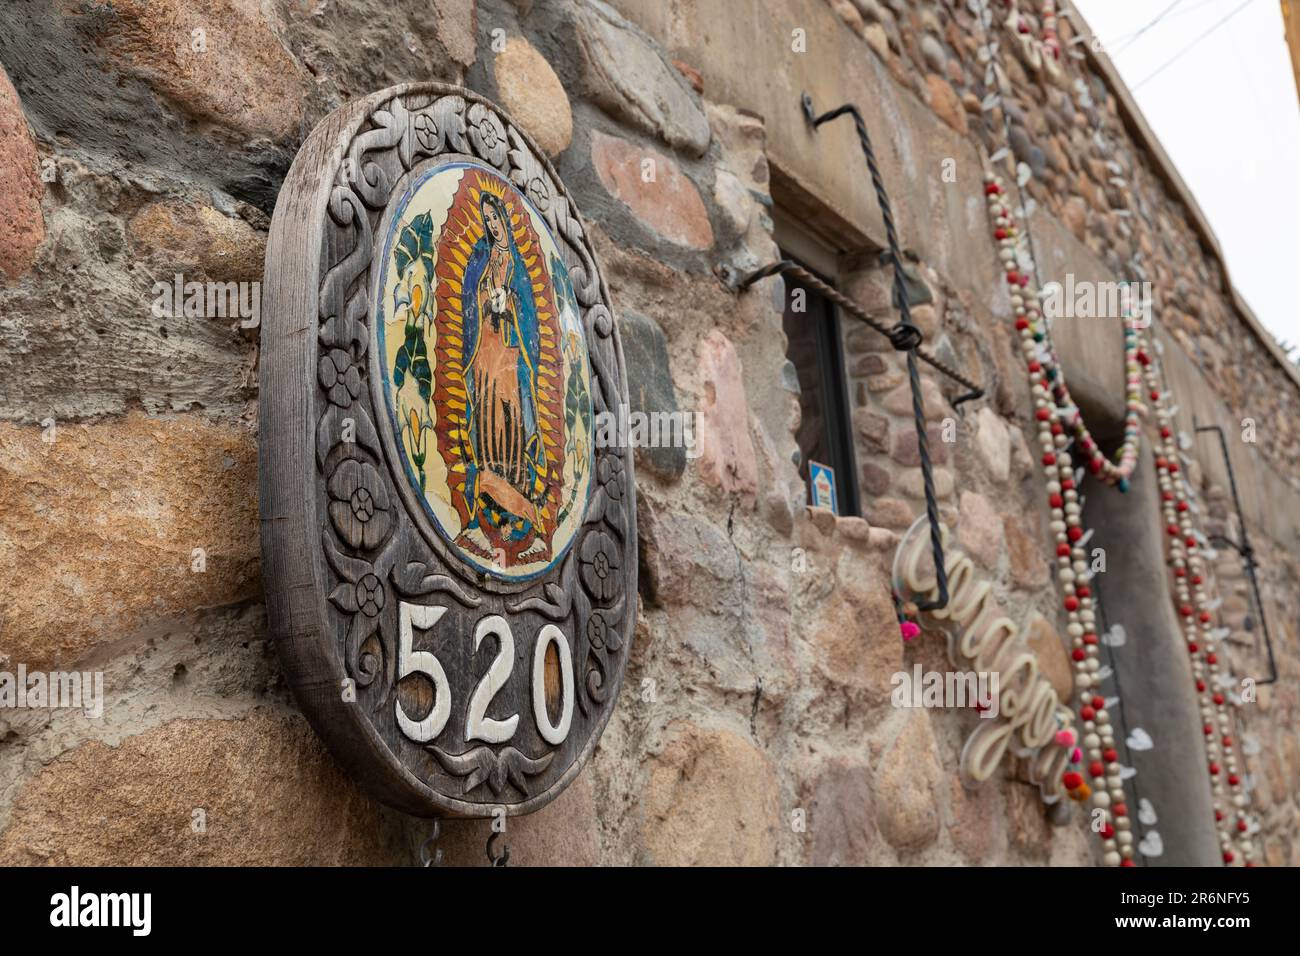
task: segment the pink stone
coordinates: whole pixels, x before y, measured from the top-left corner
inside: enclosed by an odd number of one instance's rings
[[[733,344],[716,328],[701,340],[698,350],[698,365],[700,384],[699,410],[702,446],[698,466],[704,479],[728,493],[740,493],[753,501],[757,493],[757,461],[749,430],[748,409],[742,374],[742,366]]]
[[[5,71],[0,67],[0,266],[10,279],[16,279],[27,272],[35,258],[36,250],[45,236],[41,204],[44,188],[40,178],[37,153],[19,98]]]
[[[707,249],[713,247],[714,237],[704,204],[694,184],[680,169],[674,160],[654,150],[592,130],[592,163],[605,189],[626,206],[637,219],[669,242],[697,249]]]

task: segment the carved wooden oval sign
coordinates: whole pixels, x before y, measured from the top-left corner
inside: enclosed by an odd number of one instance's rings
[[[278,198],[267,252],[260,354],[260,503],[264,579],[270,623],[288,680],[310,721],[344,765],[378,798],[409,813],[475,816],[532,812],[549,802],[580,772],[611,713],[630,649],[636,594],[635,498],[631,455],[626,447],[597,447],[597,420],[627,402],[624,361],[606,290],[574,203],[532,140],[495,106],[470,91],[433,84],[411,84],[384,90],[337,110],[314,130],[295,160]]]

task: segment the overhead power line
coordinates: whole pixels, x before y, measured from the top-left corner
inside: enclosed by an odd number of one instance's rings
[[[1183,0],[1174,0],[1174,2],[1167,7],[1153,19],[1134,33],[1132,37],[1116,52],[1118,54],[1135,42],[1145,33],[1156,25],[1183,2]]]
[[[1134,93],[1141,87],[1157,76],[1203,40],[1221,27],[1252,2],[1252,0],[1243,0],[1243,2],[1184,47],[1171,58],[1144,79],[1131,88]]]

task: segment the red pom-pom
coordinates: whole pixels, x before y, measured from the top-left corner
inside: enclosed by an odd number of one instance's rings
[[[1083,783],[1083,779],[1082,775],[1074,771],[1068,771],[1063,775],[1062,782],[1067,790],[1076,790]]]

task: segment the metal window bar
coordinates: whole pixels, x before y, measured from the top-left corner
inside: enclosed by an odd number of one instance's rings
[[[843,310],[887,337],[896,350],[906,352],[910,387],[937,587],[937,599],[917,604],[919,610],[937,610],[947,606],[949,598],[937,504],[917,361],[922,360],[970,390],[953,401],[954,408],[967,401],[984,396],[984,390],[922,348],[923,334],[912,321],[895,225],[889,201],[866,126],[856,105],[845,104],[820,115],[815,114],[811,97],[806,93],[801,96],[801,107],[806,119],[814,130],[844,114],[852,117],[877,198],[886,232],[888,249],[882,258],[892,266],[894,295],[900,314],[899,322],[890,328],[872,318],[856,304],[790,260],[781,260],[752,272],[737,284],[742,290],[760,279],[777,273],[792,275],[836,304]]]
[[[1242,557],[1245,571],[1250,582],[1267,653],[1270,675],[1267,680],[1256,680],[1256,685],[1272,684],[1277,681],[1278,673],[1264,606],[1257,581],[1255,553],[1249,539],[1224,431],[1220,425],[1198,426],[1193,419],[1194,432],[1217,432],[1238,520],[1240,542],[1224,536],[1211,536],[1210,541],[1232,547]]]

